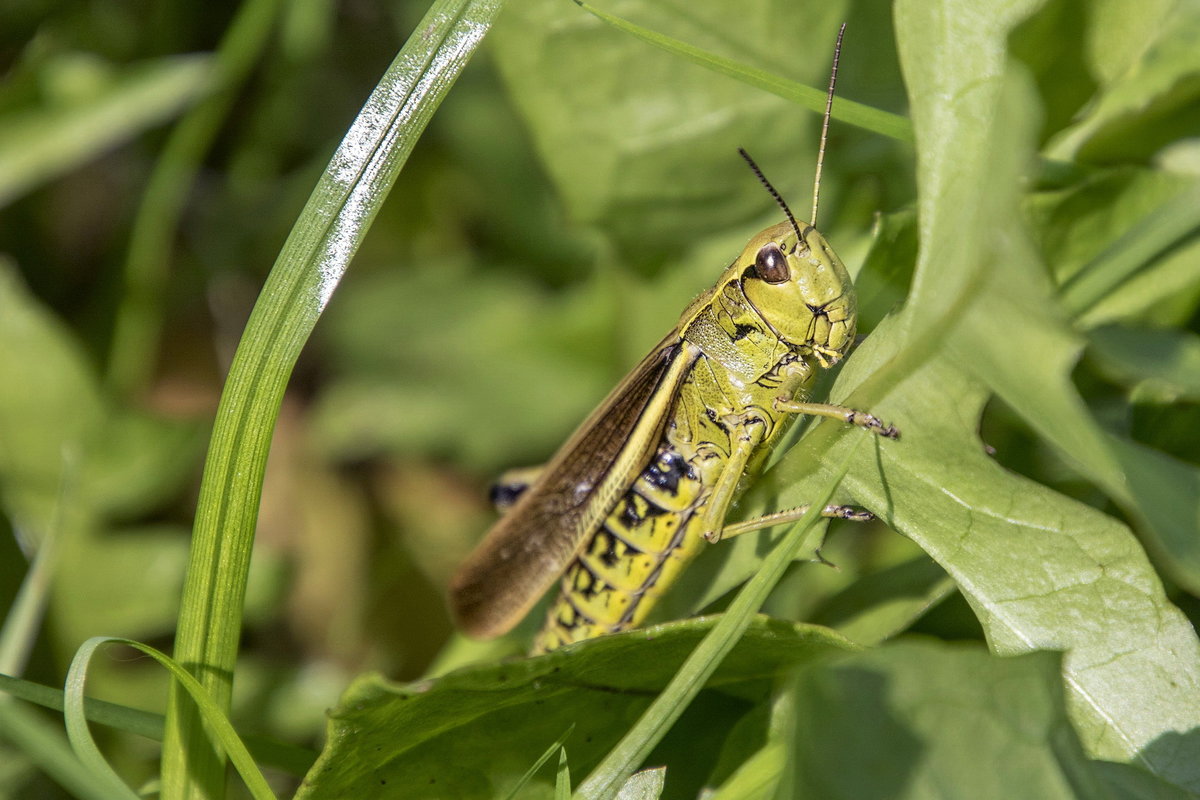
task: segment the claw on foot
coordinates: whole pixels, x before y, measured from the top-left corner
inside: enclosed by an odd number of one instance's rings
[[[860,411],[850,410],[845,419],[847,423],[861,427],[889,439],[900,439],[900,432],[894,425],[886,424],[881,420],[873,415]]]

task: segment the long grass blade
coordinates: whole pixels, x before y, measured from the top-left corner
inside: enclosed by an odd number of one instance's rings
[[[301,214],[270,273],[235,354],[218,409],[201,487],[174,657],[195,675],[220,709],[228,709],[241,625],[242,609],[267,454],[285,388],[298,355],[425,126],[489,28],[500,6],[499,0],[438,0],[419,24],[351,126]],[[194,705],[173,685],[164,744],[161,791],[166,799],[222,797],[225,759],[209,745]]]

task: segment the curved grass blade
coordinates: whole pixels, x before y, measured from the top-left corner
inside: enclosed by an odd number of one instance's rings
[[[221,399],[203,477],[176,644],[176,659],[195,674],[220,708],[228,708],[241,624],[243,600],[267,454],[285,386],[297,357],[424,127],[490,26],[500,6],[500,0],[440,0],[434,4],[383,77],[344,138],[295,225],[268,278],[237,349]],[[221,797],[224,778],[223,760],[208,744],[194,706],[173,685],[164,744],[162,789],[164,798]]]
[[[167,668],[196,704],[224,752],[228,754],[255,800],[274,800],[274,796],[261,772],[222,709],[192,675],[175,661],[154,648],[132,640],[116,637],[93,637],[82,644],[73,660],[66,679],[64,695],[64,717],[69,738],[81,760],[93,771],[97,778],[112,787],[115,795],[136,798],[136,794],[129,789],[107,763],[91,736],[84,709],[84,690],[87,668],[91,658],[102,645],[110,643],[126,644],[150,656]]]

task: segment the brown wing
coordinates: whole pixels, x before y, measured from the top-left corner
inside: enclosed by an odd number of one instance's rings
[[[678,331],[673,331],[619,384],[548,463],[540,478],[491,529],[482,542],[463,564],[450,584],[450,605],[459,627],[470,635],[481,638],[495,637],[511,629],[549,588],[637,476],[657,446],[677,388],[694,363],[699,351],[679,339]]]

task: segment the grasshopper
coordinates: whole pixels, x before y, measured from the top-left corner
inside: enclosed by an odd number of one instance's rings
[[[500,492],[510,507],[462,566],[450,586],[451,608],[462,630],[482,639],[506,633],[558,579],[562,586],[534,646],[535,652],[639,625],[656,601],[705,542],[719,539],[727,513],[742,487],[744,475],[755,472],[797,415],[831,417],[893,439],[899,431],[866,412],[801,399],[819,371],[839,363],[855,341],[856,296],[846,267],[813,224],[842,37],[838,32],[814,184],[813,223],[801,224],[745,151],[740,151],[788,218],[756,234],[711,289],[694,300],[673,328],[601,403],[534,478]],[[859,520],[873,518],[866,511],[830,505],[824,515]],[[798,517],[803,507],[764,518],[771,524]]]

